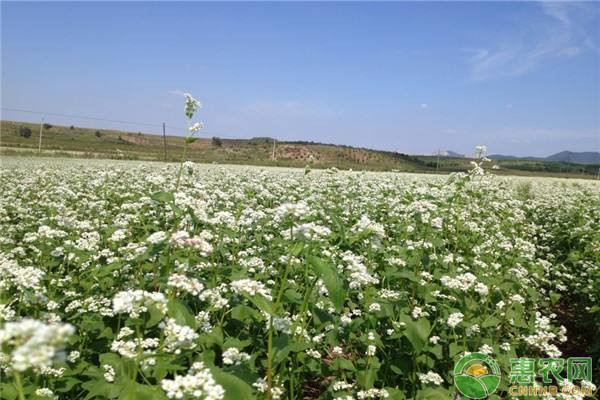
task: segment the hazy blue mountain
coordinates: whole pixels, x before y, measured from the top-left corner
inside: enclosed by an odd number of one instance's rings
[[[546,157],[533,157],[529,156],[519,157],[510,155],[492,154],[487,157],[491,159],[502,160],[513,160],[517,159],[528,160],[554,161],[559,162],[565,162],[581,164],[600,164],[600,152],[579,152],[563,151]]]
[[[465,155],[463,154],[458,153],[451,150],[444,150],[442,151],[436,152],[431,155],[433,155],[437,156],[439,154],[440,156],[447,157],[465,157]]]
[[[600,152],[579,152],[563,151],[546,157],[546,160],[551,161],[558,161],[575,163],[582,164],[600,164]]]

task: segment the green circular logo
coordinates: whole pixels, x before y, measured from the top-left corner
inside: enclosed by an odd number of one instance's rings
[[[454,371],[454,382],[459,391],[465,396],[474,399],[483,399],[492,394],[498,388],[501,377],[500,369],[496,361],[489,356],[483,353],[471,353],[461,358],[456,365]]]

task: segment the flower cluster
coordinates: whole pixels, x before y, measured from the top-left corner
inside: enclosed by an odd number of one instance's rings
[[[67,342],[69,338],[75,331],[74,327],[68,324],[57,323],[47,324],[37,320],[29,319],[24,319],[18,322],[7,322],[0,331],[0,348],[5,349],[9,349],[9,353],[4,355],[9,357],[9,360],[4,359],[3,363],[9,365],[11,369],[18,371],[25,371],[31,368],[38,370],[51,367],[52,363],[58,352]]]
[[[224,398],[225,392],[222,386],[217,384],[209,369],[206,368],[202,362],[195,362],[186,375],[182,375],[177,376],[173,379],[162,379],[161,385],[168,398],[173,399],[182,399],[184,398],[210,400],[220,400]]]
[[[560,325],[567,319],[575,326],[593,327],[598,324],[600,231],[600,185],[593,181],[487,176],[480,158],[473,173],[445,176],[314,170],[306,175],[303,170],[210,165],[188,162],[181,165],[118,161],[35,160],[7,157],[0,169],[0,381],[33,398],[115,398],[130,390],[131,396],[182,399],[319,397],[324,399],[453,398],[457,395],[449,365],[472,351],[491,355],[506,373],[512,358],[560,357],[566,342],[593,343],[593,329],[573,330]],[[190,95],[185,110],[192,114],[200,107]],[[587,351],[597,358],[593,345]]]
[[[121,291],[115,295],[112,302],[113,306],[113,310],[115,314],[126,313],[133,317],[137,317],[142,313],[148,311],[148,307],[154,307],[163,313],[165,313],[167,309],[167,302],[165,297],[162,293],[154,292],[149,292],[142,290],[130,290],[126,291]]]

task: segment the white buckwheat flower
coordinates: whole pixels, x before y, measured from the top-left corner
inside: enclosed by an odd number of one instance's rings
[[[450,314],[447,321],[448,326],[452,328],[456,327],[463,320],[464,316],[461,312],[457,312],[456,313]]]
[[[161,388],[165,391],[168,398],[173,399],[181,399],[185,398],[211,400],[221,400],[225,397],[225,392],[222,386],[216,383],[209,369],[205,368],[203,362],[195,362],[185,376],[176,376],[173,380],[164,378],[161,382]]]
[[[167,309],[167,301],[165,297],[162,293],[154,292],[149,292],[141,290],[131,290],[118,292],[113,299],[113,310],[115,314],[126,313],[136,319],[142,312],[146,312],[150,306],[154,306],[161,312],[166,313]]]
[[[32,368],[39,370],[50,367],[59,350],[66,344],[69,337],[74,333],[75,329],[71,325],[59,323],[46,324],[40,321],[31,319],[25,319],[18,322],[7,322],[0,331],[0,348],[9,350],[10,364],[14,370],[22,372]]]
[[[189,93],[184,93],[185,99],[185,112],[186,116],[190,119],[192,118],[195,111],[202,107],[202,104],[197,100]]]
[[[223,364],[230,365],[238,365],[241,363],[250,359],[250,355],[244,352],[239,351],[239,349],[233,347],[225,350],[222,354]]]
[[[195,133],[201,130],[204,126],[202,122],[196,122],[188,128],[189,131],[193,133]]]
[[[444,383],[444,382],[440,375],[432,371],[430,371],[425,374],[421,373],[418,373],[418,377],[421,382],[425,384],[429,384],[431,383],[435,385],[440,385]]]
[[[115,371],[113,367],[109,364],[104,364],[102,367],[104,371],[105,371],[103,376],[108,383],[113,382],[115,377]]]
[[[166,324],[162,323],[158,326],[164,327],[165,337],[165,352],[173,352],[178,355],[181,351],[180,348],[188,349],[192,349],[196,347],[195,341],[199,336],[193,329],[185,325],[180,325],[176,324],[175,320],[171,318],[167,318]]]

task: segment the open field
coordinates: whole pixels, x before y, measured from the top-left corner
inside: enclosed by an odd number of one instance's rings
[[[470,159],[462,158],[427,156],[412,156],[398,153],[345,146],[302,142],[277,142],[274,161],[272,157],[273,138],[258,138],[245,140],[201,138],[190,145],[188,158],[196,162],[209,163],[302,167],[311,162],[314,168],[325,168],[336,167],[340,169],[434,173],[445,173],[467,171],[471,168]],[[43,156],[55,156],[89,158],[103,158],[160,161],[165,160],[165,146],[162,136],[139,133],[60,126],[50,126],[43,131]],[[501,175],[552,176],[597,179],[600,166],[575,164],[559,162],[516,160],[493,161],[501,168],[490,172]],[[6,155],[37,155],[39,124],[7,121],[0,121],[2,152]],[[166,152],[168,161],[179,161],[184,146],[184,138],[179,136],[166,136]],[[32,135],[24,138],[20,130],[26,128]]]
[[[184,164],[180,164],[137,161],[4,157],[0,168],[0,321],[0,398],[46,400],[44,389],[61,399],[380,399],[447,400],[459,395],[452,381],[455,362],[468,352],[480,352],[494,357],[503,377],[492,399],[507,398],[512,357],[546,358],[588,355],[598,361],[600,253],[600,183],[589,180],[546,178],[504,177],[478,173],[439,175],[292,169],[286,168]],[[592,384],[578,381],[572,383],[592,388]]]

